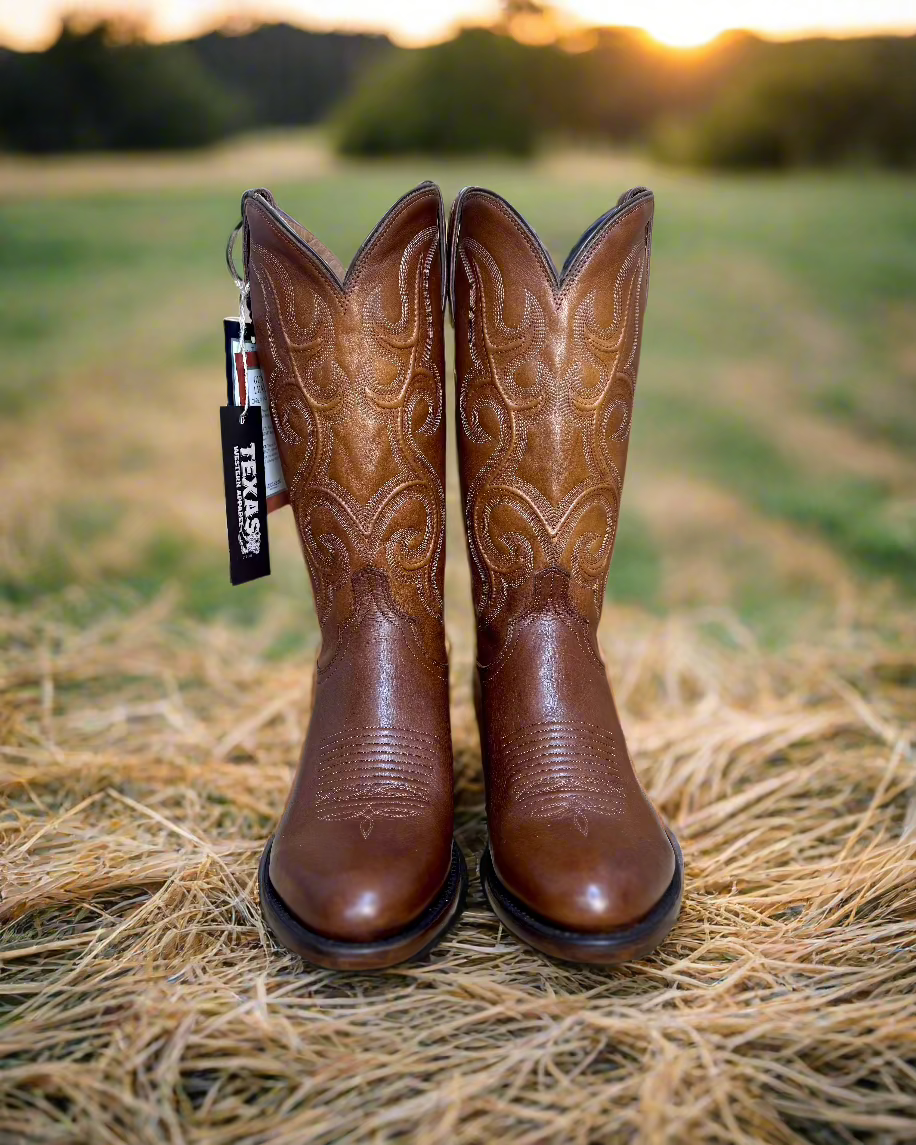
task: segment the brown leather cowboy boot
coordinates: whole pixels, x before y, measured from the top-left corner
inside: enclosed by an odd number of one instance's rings
[[[449,259],[457,364],[460,474],[477,622],[476,699],[486,782],[489,845],[481,860],[481,878],[493,909],[508,928],[538,950],[572,961],[609,964],[644,955],[665,938],[680,912],[684,866],[675,837],[665,829],[634,774],[596,637],[617,525],[647,291],[654,196],[642,187],[630,191],[585,233],[559,274],[538,237],[510,205],[491,191],[464,189],[452,210]]]
[[[453,780],[443,608],[445,431],[443,397],[444,218],[439,189],[427,182],[396,202],[363,245],[347,270],[315,237],[278,209],[269,191],[249,190],[242,201],[246,267],[260,360],[267,379],[283,469],[314,593],[322,639],[308,736],[286,808],[260,863],[260,897],[265,920],[280,942],[320,966],[347,969],[383,968],[419,955],[440,939],[461,911],[467,883],[465,864],[453,837]]]

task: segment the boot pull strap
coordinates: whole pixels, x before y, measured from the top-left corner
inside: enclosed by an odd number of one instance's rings
[[[248,252],[248,234],[245,215],[246,201],[250,196],[260,198],[276,209],[276,204],[272,193],[267,188],[254,188],[244,192],[241,201],[240,221],[232,230],[227,241],[226,252],[226,262],[228,270],[237,288],[241,292],[246,291]],[[236,240],[241,232],[243,239],[243,248],[242,252],[243,266],[243,272],[239,272],[234,259],[234,251]]]
[[[454,310],[454,302],[456,267],[461,218],[461,212],[465,195],[471,188],[463,187],[453,202],[448,223],[446,243],[447,283],[446,291],[450,321],[453,328],[455,323]]]

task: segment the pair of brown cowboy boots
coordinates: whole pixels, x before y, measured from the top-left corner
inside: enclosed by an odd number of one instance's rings
[[[473,187],[460,192],[447,227],[440,189],[426,182],[396,202],[345,269],[336,257],[260,188],[242,197],[244,252],[254,326],[289,493],[314,591],[322,637],[310,725],[300,764],[281,821],[261,860],[260,893],[264,917],[278,941],[315,964],[340,969],[382,968],[416,957],[439,941],[463,909],[467,868],[453,836],[453,774],[443,602],[445,489],[444,308],[449,300],[455,325],[460,476],[477,623],[476,703],[486,783],[489,842],[480,862],[480,876],[492,909],[516,936],[552,957],[606,965],[646,954],[667,936],[680,910],[684,866],[676,840],[661,822],[634,774],[595,636],[618,519],[648,282],[653,195],[643,187],[629,191],[582,236],[560,273],[527,223],[499,195]]]

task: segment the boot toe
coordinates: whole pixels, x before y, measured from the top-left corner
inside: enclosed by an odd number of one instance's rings
[[[555,927],[573,932],[595,934],[615,931],[638,923],[654,908],[670,885],[675,869],[675,855],[667,837],[662,831],[661,839],[649,846],[624,849],[610,846],[601,850],[576,848],[574,842],[556,849],[541,848],[536,861],[530,854],[520,862],[498,861],[497,872],[504,885],[534,913]]]
[[[565,896],[555,896],[549,907],[551,917],[560,928],[585,932],[608,932],[634,924],[646,916],[660,899],[669,885],[674,869],[674,857],[672,851],[670,871],[660,877],[631,870],[602,870],[568,882]]]
[[[313,870],[302,862],[293,866],[286,862],[282,848],[275,845],[269,871],[271,883],[286,906],[305,927],[324,937],[335,941],[360,944],[381,941],[407,929],[433,900],[442,882],[431,886],[419,877],[415,862],[391,860],[367,863],[365,867],[334,872]]]

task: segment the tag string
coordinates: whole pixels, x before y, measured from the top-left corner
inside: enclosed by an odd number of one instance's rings
[[[248,367],[248,357],[245,345],[245,337],[248,318],[248,310],[247,299],[249,291],[249,282],[243,282],[239,290],[239,316],[240,344],[245,395],[244,407],[239,419],[240,424],[244,424],[250,403],[250,397]]]
[[[233,252],[237,238],[243,227],[243,221],[240,221],[233,229],[230,234],[227,242],[226,253],[226,262],[228,270],[237,288],[242,291],[245,285],[244,277],[240,274],[235,264]]]
[[[233,253],[236,240],[243,226],[244,222],[240,221],[230,234],[226,249],[226,261],[229,272],[239,292],[239,330],[245,398],[244,407],[239,419],[240,424],[244,424],[250,403],[247,353],[245,347],[245,335],[247,326],[250,320],[249,315],[248,299],[250,291],[250,285],[239,272],[236,266]]]

